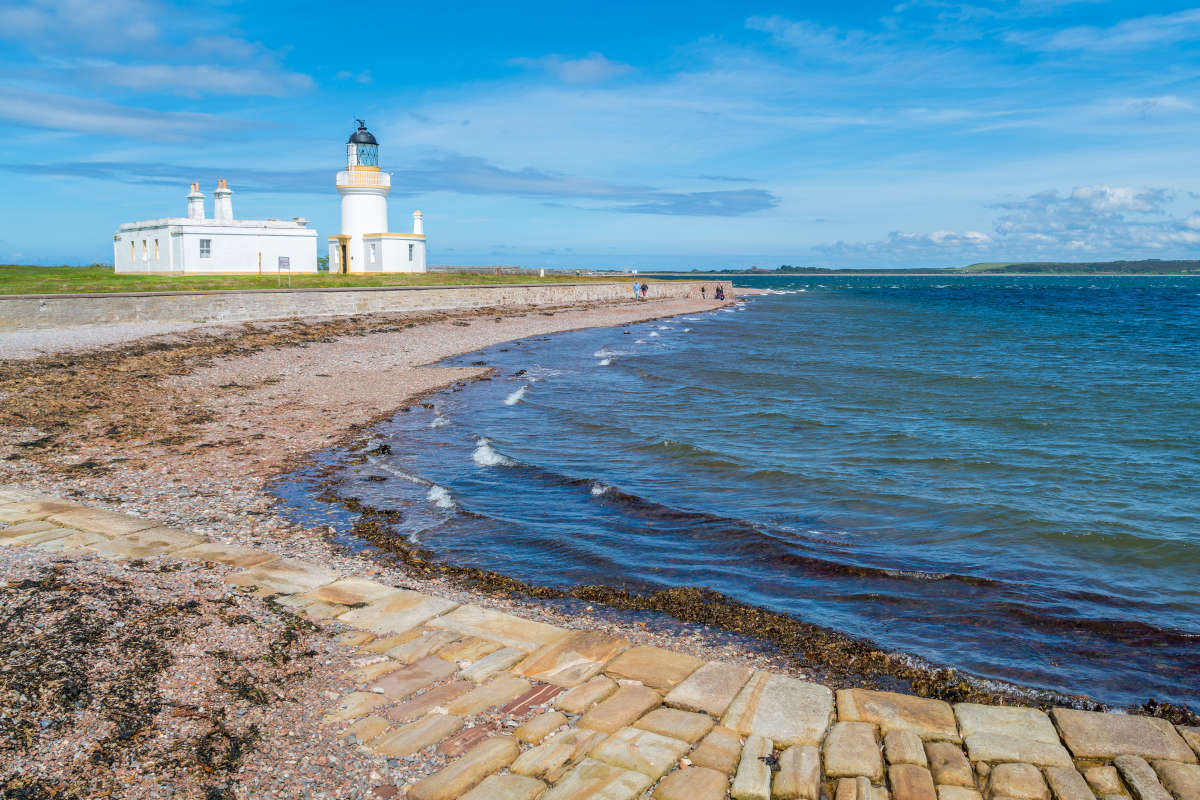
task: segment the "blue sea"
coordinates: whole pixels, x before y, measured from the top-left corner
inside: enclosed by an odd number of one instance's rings
[[[444,560],[491,569],[540,585],[607,584],[641,590],[698,585],[972,675],[1135,706],[1151,698],[1200,707],[1200,277],[740,277],[736,283],[773,290],[726,309],[647,323],[516,341],[448,360],[448,366],[486,362],[498,376],[444,393],[378,427],[376,439],[391,448],[343,471],[342,493],[406,513],[398,530]]]

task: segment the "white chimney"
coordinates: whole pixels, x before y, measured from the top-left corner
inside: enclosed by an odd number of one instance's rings
[[[234,218],[231,199],[232,191],[228,188],[226,179],[219,179],[217,187],[214,193],[214,220],[222,222],[231,222]]]
[[[423,216],[421,211],[418,210],[413,213],[413,234],[423,234]]]
[[[194,182],[190,184],[190,191],[187,197],[188,202],[187,209],[187,218],[193,220],[204,220],[204,196],[199,190],[199,182]]]

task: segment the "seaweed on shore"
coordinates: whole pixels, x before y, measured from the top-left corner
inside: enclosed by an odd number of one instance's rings
[[[263,736],[257,724],[242,717],[243,709],[261,708],[284,700],[287,687],[310,674],[313,651],[307,644],[313,625],[284,607],[239,595],[180,599],[156,564],[134,561],[102,571],[87,562],[55,559],[27,577],[0,584],[0,797],[30,800],[104,796],[121,797],[132,772],[171,782],[200,779],[205,796],[230,797],[230,782]],[[222,631],[255,619],[269,637],[238,654],[213,646],[192,658],[213,657],[219,668],[197,672],[203,679],[190,681],[188,692],[203,691],[202,704],[180,703],[171,678],[188,666],[176,655],[183,644],[223,637]],[[72,742],[75,758],[45,758],[61,740]],[[53,765],[35,777],[23,773],[20,764],[35,761]]]
[[[1085,695],[1073,695],[1027,687],[997,685],[952,668],[938,668],[902,654],[884,651],[869,641],[823,627],[780,612],[743,603],[705,587],[674,587],[642,593],[605,585],[587,585],[564,588],[536,585],[490,570],[441,562],[429,551],[396,534],[390,524],[401,520],[402,512],[375,508],[327,491],[318,499],[338,503],[358,515],[353,534],[394,557],[417,576],[448,578],[465,587],[498,596],[544,600],[571,599],[604,605],[621,611],[657,613],[768,644],[802,670],[835,688],[862,687],[904,692],[954,703],[968,702],[1048,708],[1063,705],[1088,710],[1105,711],[1111,708]],[[1178,724],[1199,724],[1200,716],[1188,709],[1151,700],[1135,712],[1165,718]]]

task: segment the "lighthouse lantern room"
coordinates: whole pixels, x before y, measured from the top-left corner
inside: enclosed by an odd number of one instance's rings
[[[361,119],[347,142],[347,168],[337,174],[336,185],[341,198],[341,234],[329,238],[329,264],[331,272],[346,273],[391,272],[426,272],[426,245],[421,212],[414,212],[413,233],[392,233],[388,232],[387,197],[391,187],[391,176],[379,168],[378,142]]]

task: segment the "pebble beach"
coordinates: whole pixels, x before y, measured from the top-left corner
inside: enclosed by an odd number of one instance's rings
[[[884,710],[889,692],[832,696],[816,736],[797,732],[814,712],[805,687],[818,687],[805,663],[714,627],[618,614],[596,603],[544,604],[510,591],[491,591],[371,550],[351,551],[333,542],[327,530],[299,525],[277,513],[269,482],[319,453],[368,435],[372,425],[436,390],[487,377],[487,366],[445,368],[426,365],[501,342],[579,328],[616,325],[713,309],[713,301],[673,300],[555,308],[329,318],[178,328],[120,326],[86,349],[87,332],[43,332],[5,343],[0,364],[0,465],[3,583],[0,613],[27,626],[3,637],[2,747],[17,755],[0,768],[0,786],[15,797],[457,797],[654,798],[803,797],[807,800],[974,800],[981,798],[1084,800],[1089,797],[1192,798],[1200,785],[1194,741],[1196,720],[1180,716],[1119,732],[1110,753],[1096,749],[1093,718],[1006,715],[929,700]],[[728,665],[722,675],[745,675],[728,700],[764,676],[748,710],[672,701],[671,693],[704,664]],[[422,620],[403,633],[353,618],[382,600],[374,587],[429,599],[451,623]],[[73,708],[47,687],[62,685],[57,672],[32,691],[17,674],[38,661],[38,648],[64,642],[57,662],[66,665],[88,648],[88,667],[74,676],[89,701]],[[179,532],[137,551],[109,545],[157,528],[73,517],[49,498]],[[86,597],[94,643],[80,639],[67,597]],[[792,715],[781,728],[757,710],[763,692]],[[113,697],[136,698],[143,717],[132,722],[112,715]],[[279,558],[302,565],[289,580],[262,570]],[[541,625],[528,644],[505,626]],[[340,595],[325,588],[346,580],[363,581]],[[173,555],[199,546],[216,548],[206,557]],[[979,739],[972,749],[967,731],[1014,740]],[[407,678],[417,664],[434,672]],[[463,702],[487,688],[496,696]]]

